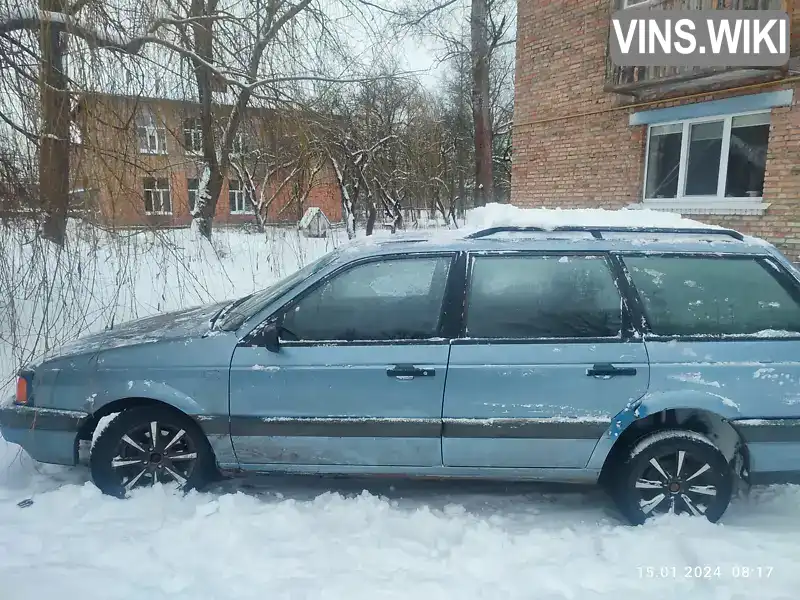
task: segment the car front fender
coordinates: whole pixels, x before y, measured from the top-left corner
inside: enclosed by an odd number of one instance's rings
[[[130,398],[143,398],[158,401],[172,406],[187,414],[195,416],[206,414],[206,410],[197,402],[193,398],[163,382],[148,380],[130,380],[126,381],[111,382],[101,391],[95,392],[87,399],[85,407],[88,412],[93,413],[97,412],[110,403]]]

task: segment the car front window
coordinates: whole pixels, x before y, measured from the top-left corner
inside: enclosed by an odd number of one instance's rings
[[[380,260],[357,265],[339,274],[304,297],[285,312],[281,325],[298,341],[379,341],[431,339],[439,335],[442,306],[452,256],[410,257]]]
[[[252,295],[229,311],[219,325],[219,329],[226,331],[233,331],[239,328],[247,319],[260,311],[273,299],[281,295],[299,283],[315,274],[333,262],[340,254],[340,250],[333,250],[270,286]]]

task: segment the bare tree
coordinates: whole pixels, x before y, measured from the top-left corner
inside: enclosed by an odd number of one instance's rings
[[[154,48],[147,58],[169,76],[176,56],[191,69],[191,79],[180,78],[189,96],[199,104],[205,183],[193,213],[193,224],[204,237],[210,237],[216,205],[231,163],[230,155],[246,108],[266,89],[289,96],[302,93],[302,84],[314,81],[337,83],[362,80],[357,77],[346,78],[331,56],[343,56],[344,48],[338,38],[344,32],[333,27],[329,12],[347,10],[356,16],[372,3],[361,0],[244,0],[229,6],[217,0],[153,0],[134,7],[137,17],[133,25],[101,3],[79,0],[69,7],[64,0],[40,0],[40,10],[27,10],[23,5],[7,5],[0,18],[0,37],[23,45],[24,33],[42,32],[39,50],[26,49],[41,64],[42,112],[41,176],[43,204],[48,207],[44,234],[62,242],[69,186],[68,152],[63,151],[69,143],[67,112],[69,108],[68,77],[61,59],[68,40],[78,40],[77,48],[88,51],[104,50],[132,57]],[[88,5],[95,7],[88,19],[79,12]]]
[[[458,208],[466,210],[468,201],[475,202],[475,196],[470,192],[475,188],[474,154],[473,123],[469,108],[471,104],[471,75],[469,55],[465,53],[455,53],[449,63],[449,71],[443,83],[441,106],[441,112],[445,130],[445,138],[441,144],[442,163],[450,165],[444,180],[449,182],[449,197],[451,201],[451,213],[455,214]]]
[[[376,155],[395,136],[389,136],[378,140],[367,146],[357,143],[357,140],[344,129],[337,128],[331,130],[328,147],[328,156],[333,165],[343,202],[343,213],[349,239],[355,238],[356,211],[359,201],[363,201],[367,216],[365,228],[367,235],[372,235],[377,217],[376,200],[380,200],[369,174]]]
[[[475,153],[476,204],[483,205],[492,201],[493,181],[492,139],[489,80],[489,0],[471,0],[470,28],[471,32],[472,90],[472,107],[474,127]]]
[[[21,123],[19,119],[12,119],[5,110],[0,109],[0,119],[16,133],[28,138],[38,149],[38,204],[44,216],[39,233],[43,238],[63,244],[69,201],[70,139],[70,99],[65,61],[68,47],[68,36],[64,34],[64,21],[80,14],[88,6],[86,0],[38,0],[38,11],[18,5],[10,5],[7,1],[0,5],[8,19],[0,22],[0,51],[5,76],[12,71],[38,89],[38,101],[26,108],[36,111],[36,123]],[[14,86],[19,93],[18,100],[25,96],[20,87]],[[49,15],[53,18],[37,18],[37,15]]]
[[[191,22],[190,26],[183,25],[180,33],[182,42],[192,51],[188,55],[194,69],[199,103],[202,135],[202,157],[207,173],[201,178],[207,184],[198,194],[198,201],[193,212],[194,224],[203,236],[210,238],[217,201],[230,165],[231,152],[244,115],[255,90],[272,82],[274,77],[265,79],[260,77],[263,56],[268,46],[276,43],[282,31],[301,13],[310,7],[312,0],[299,0],[296,4],[275,0],[252,0],[252,11],[235,21],[239,34],[251,39],[244,68],[235,81],[214,67],[214,21],[224,15],[217,0],[191,0],[186,22]],[[219,114],[214,99],[215,85],[239,84],[231,110],[226,114],[225,123],[218,141],[215,126]],[[241,28],[243,23],[253,23],[253,30]],[[224,37],[216,42],[223,43]]]
[[[399,75],[396,61],[382,60],[374,67],[375,79],[342,89],[324,109],[328,115],[326,126],[329,152],[340,185],[349,235],[353,237],[358,214],[364,212],[366,235],[372,235],[380,217],[393,231],[403,227],[403,208],[414,202],[420,195],[420,186],[430,185],[421,179],[419,165],[412,156],[418,154],[418,145],[427,143],[419,130],[429,124],[424,110],[427,99],[421,94],[419,82]]]
[[[490,98],[491,102],[494,190],[494,200],[506,202],[510,200],[512,145],[512,136],[514,109],[514,84],[515,66],[514,53],[503,48],[492,53],[490,67]]]
[[[63,242],[71,185],[71,106],[90,84],[103,77],[120,87],[130,78],[154,79],[156,96],[166,91],[191,107],[199,135],[195,141],[199,184],[192,213],[192,226],[204,236],[211,237],[214,215],[227,178],[238,178],[263,228],[279,198],[282,212],[301,211],[316,175],[329,167],[339,183],[349,235],[355,235],[356,222],[363,218],[368,235],[384,220],[394,231],[404,226],[404,211],[424,208],[453,224],[460,209],[505,195],[509,176],[511,107],[508,90],[513,64],[500,50],[509,46],[510,0],[484,0],[467,4],[465,0],[444,0],[432,6],[410,0],[400,9],[381,9],[404,24],[444,41],[451,74],[437,93],[423,92],[419,82],[400,72],[396,63],[377,56],[369,67],[353,67],[340,40],[344,35],[327,12],[332,4],[352,12],[376,10],[380,3],[355,0],[244,0],[229,6],[217,0],[148,0],[135,7],[134,16],[95,0],[76,0],[68,7],[63,0],[40,0],[47,9],[27,11],[4,0],[9,9],[0,18],[0,58],[17,80],[19,102],[33,91],[40,95],[31,122],[20,126],[20,115],[7,116],[0,106],[0,119],[11,122],[36,147],[40,201],[45,216],[41,235]],[[272,111],[274,148],[258,137],[247,140],[253,111]],[[284,114],[295,120],[301,107],[314,107],[295,131],[279,131]],[[117,164],[137,162],[122,149]],[[120,115],[118,129],[137,117]],[[68,49],[70,62],[60,61]]]
[[[471,92],[470,99],[472,110],[474,175],[473,201],[475,205],[482,205],[494,200],[494,129],[491,68],[496,54],[515,42],[512,34],[515,17],[515,3],[509,0],[469,0],[468,7],[465,0],[442,0],[433,6],[420,0],[407,0],[403,7],[391,10],[398,28],[409,28],[444,42],[446,49],[445,58],[453,58],[463,54],[469,57],[471,81]],[[464,36],[461,26],[466,18],[469,24],[469,36]]]
[[[70,176],[73,151],[72,118],[72,88],[77,87],[71,75],[83,60],[90,58],[85,52],[93,48],[112,48],[119,51],[138,53],[149,36],[126,38],[119,33],[127,30],[116,7],[89,0],[39,0],[37,5],[29,5],[20,0],[4,0],[0,5],[0,51],[4,74],[15,71],[18,80],[38,90],[38,98],[34,101],[19,84],[13,99],[0,110],[0,119],[15,134],[26,138],[37,150],[39,208],[43,216],[39,231],[41,237],[63,245],[65,239],[66,221],[70,206]],[[13,117],[9,104],[22,103],[37,117],[32,122]],[[151,30],[155,31],[164,23],[150,16],[153,21]],[[139,6],[126,8],[127,13],[137,13]],[[73,67],[68,68],[67,55]]]
[[[254,147],[232,156],[231,167],[244,186],[246,200],[251,204],[261,231],[265,230],[273,212],[276,220],[290,219],[299,220],[305,209],[306,202],[320,172],[326,164],[327,157],[319,144],[315,124],[309,116],[295,111],[278,115],[273,111],[261,113],[261,118],[251,120],[250,125],[257,129],[250,138],[256,141]]]

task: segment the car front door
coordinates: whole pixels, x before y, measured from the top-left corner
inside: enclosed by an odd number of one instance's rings
[[[441,411],[449,349],[443,309],[454,253],[426,255],[401,255],[372,259],[342,268],[297,296],[268,319],[266,324],[280,327],[280,348],[269,350],[264,344],[245,341],[233,353],[230,378],[231,436],[240,465],[407,466],[441,466]]]
[[[628,402],[641,398],[648,389],[648,361],[643,342],[632,335],[614,264],[608,256],[576,254],[482,254],[471,256],[465,309],[464,336],[452,343],[443,413],[443,463],[452,467],[585,468],[599,439]]]

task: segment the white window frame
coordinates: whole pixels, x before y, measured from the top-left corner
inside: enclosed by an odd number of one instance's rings
[[[239,207],[241,202],[241,207],[234,210],[230,210],[230,214],[235,215],[241,215],[254,214],[251,203],[248,203],[246,195],[246,190],[244,184],[240,180],[229,180],[228,192],[229,194],[229,208],[230,206],[230,195],[233,194],[235,199],[233,204],[238,207]],[[230,184],[234,181],[238,181],[239,189],[232,189]]]
[[[202,131],[202,127],[197,118],[187,118],[183,120],[184,143],[185,146],[187,133],[192,142],[192,147],[185,147],[185,154],[198,155],[202,153],[203,136]],[[187,123],[191,121],[193,125],[192,127],[187,127]]]
[[[623,10],[641,7],[648,6],[655,4],[661,4],[661,0],[623,0],[622,8]]]
[[[147,211],[145,203],[145,215],[172,215],[171,178],[162,178],[154,177],[152,178],[146,178],[143,182],[143,186],[145,197],[148,191],[151,192],[153,199],[153,211]],[[167,180],[167,188],[162,188],[158,187],[158,183],[161,178]],[[154,187],[150,188],[147,187],[147,179],[152,179],[154,183]],[[165,198],[169,204],[169,210],[164,210]],[[160,210],[156,210],[156,198],[159,202]],[[144,204],[144,196],[143,201]]]
[[[136,125],[136,129],[140,154],[167,154],[166,135],[166,127],[161,124],[156,116],[148,109],[143,109],[139,113]],[[150,143],[151,139],[155,139],[155,147],[152,147]],[[144,133],[144,138],[141,134]]]
[[[759,110],[655,123],[647,125],[647,131],[641,194],[642,208],[656,208],[670,209],[687,214],[762,214],[770,204],[763,204],[763,197],[725,197],[725,191],[732,124],[733,118],[754,115],[766,115],[769,119],[769,125],[771,129],[771,110]],[[688,196],[684,194],[685,186],[691,127],[696,124],[718,122],[723,121],[723,130],[716,196]],[[677,196],[672,198],[647,198],[647,181],[649,170],[650,145],[653,129],[671,125],[681,125],[681,148],[679,160],[678,187]]]
[[[193,190],[195,194],[195,205],[197,201],[197,196],[199,192],[199,178],[191,178],[187,177],[187,202],[190,214],[195,208],[191,200],[192,196]],[[197,182],[197,187],[192,189],[191,185],[191,181],[193,180]]]

